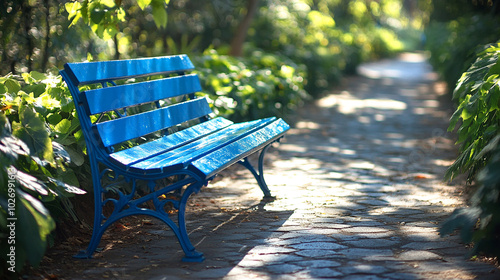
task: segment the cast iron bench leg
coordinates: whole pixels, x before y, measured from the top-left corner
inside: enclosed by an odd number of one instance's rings
[[[268,199],[272,199],[276,198],[272,196],[270,191],[264,179],[263,166],[264,157],[267,150],[271,145],[272,143],[262,149],[259,156],[258,165],[258,173],[249,161],[247,157],[240,161],[239,163],[247,168],[253,175],[257,181],[260,187],[264,194],[264,198]]]
[[[133,201],[134,194],[136,193],[136,179],[131,179],[133,188],[130,194],[126,195],[119,191],[119,199],[105,200],[103,196],[106,191],[103,187],[101,179],[109,169],[102,172],[95,171],[93,174],[102,174],[99,177],[93,176],[95,212],[92,237],[86,250],[79,251],[74,257],[81,259],[90,259],[97,248],[104,232],[110,225],[122,218],[133,215],[148,215],[156,218],[162,221],[169,226],[176,236],[186,256],[182,260],[186,262],[201,262],[204,260],[203,253],[196,251],[189,238],[186,227],[185,213],[187,201],[192,194],[198,192],[207,182],[200,180],[193,179],[187,180],[181,180],[173,185],[178,185],[174,191],[175,194],[181,194],[176,190],[180,190],[179,186],[185,185],[181,182],[187,182],[189,183],[179,200],[171,201],[174,207],[177,211],[177,223],[174,222],[164,208],[165,202],[159,202],[158,195],[154,191],[154,181],[150,182],[152,192],[144,197]],[[110,201],[113,203],[115,208],[110,216],[106,218],[103,214],[103,207],[105,203]],[[152,200],[155,206],[155,210],[147,209],[137,206],[149,200]],[[92,168],[98,168],[98,164],[91,159]],[[115,176],[115,180],[118,176],[111,171]],[[178,177],[184,179],[185,176]]]
[[[186,227],[185,214],[186,204],[188,199],[193,193],[197,193],[205,183],[200,182],[196,182],[189,186],[184,192],[181,199],[178,211],[178,222],[179,234],[176,233],[177,237],[182,248],[186,256],[181,261],[188,262],[201,262],[205,259],[203,253],[196,251],[189,238]]]

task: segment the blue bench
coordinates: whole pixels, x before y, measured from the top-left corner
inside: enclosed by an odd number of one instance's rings
[[[198,75],[186,73],[195,68],[186,55],[160,57],[99,62],[67,63],[60,72],[72,95],[86,143],[92,171],[95,207],[93,233],[87,249],[79,252],[75,258],[91,258],[98,245],[105,230],[113,223],[122,218],[133,215],[150,215],[166,223],[175,234],[185,254],[183,261],[200,262],[204,259],[203,254],[195,250],[186,233],[185,210],[188,198],[205,186],[221,171],[235,163],[239,163],[248,168],[256,179],[265,197],[272,197],[263,177],[263,157],[268,147],[282,137],[290,127],[283,120],[272,117],[241,123],[234,123],[222,117],[214,117],[206,97],[196,97],[195,93],[201,91]],[[257,170],[249,163],[248,156],[260,151]]]

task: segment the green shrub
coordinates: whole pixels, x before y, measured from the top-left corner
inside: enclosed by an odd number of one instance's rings
[[[286,58],[271,54],[264,53],[260,51],[254,51],[249,58],[237,58],[218,54],[215,50],[208,50],[201,56],[191,58],[196,66],[196,72],[200,77],[202,83],[203,93],[208,95],[214,111],[217,115],[227,117],[235,121],[248,120],[272,116],[285,117],[296,109],[308,96],[303,87],[305,72],[303,68],[296,65]]]
[[[479,170],[485,166],[489,159],[489,154],[484,150],[500,131],[499,127],[500,123],[500,111],[499,107],[500,95],[500,90],[499,86],[500,78],[500,64],[498,60],[500,55],[500,44],[494,44],[486,47],[483,51],[478,54],[478,58],[466,72],[462,76],[458,82],[453,95],[453,99],[457,101],[459,105],[457,109],[452,116],[448,130],[452,132],[460,119],[462,121],[458,130],[458,139],[457,143],[460,144],[460,155],[446,173],[446,179],[452,179],[456,174],[469,172],[469,181],[472,181]]]
[[[471,243],[475,244],[470,254],[484,254],[490,256],[500,257],[500,172],[500,135],[497,135],[483,151],[489,153],[489,161],[483,169],[478,173],[477,178],[479,187],[474,193],[470,201],[470,207],[466,208],[456,209],[448,219],[441,227],[440,234],[445,235],[451,233],[456,229],[460,229],[460,237],[464,243]]]
[[[453,130],[457,124],[461,120],[458,132],[458,142],[460,146],[460,153],[457,159],[447,171],[446,178],[451,179],[459,173],[468,173],[469,182],[477,179],[478,187],[471,198],[470,207],[455,210],[451,216],[442,226],[441,231],[442,235],[450,233],[456,229],[461,229],[461,239],[467,243],[474,243],[473,254],[482,253],[500,257],[500,203],[499,199],[500,187],[500,127],[500,44],[496,43],[488,46],[478,54],[478,58],[466,72],[461,77],[455,89],[453,97],[457,100],[460,105],[452,116],[449,130]]]
[[[67,119],[63,122],[64,111],[69,113],[73,110],[64,92],[62,82],[37,72],[20,76],[8,75],[0,78],[0,235],[2,239],[0,246],[3,273],[18,273],[28,264],[34,266],[38,265],[44,254],[47,245],[52,240],[50,234],[54,229],[56,221],[70,214],[65,206],[68,198],[76,194],[86,193],[75,186],[75,173],[65,165],[71,159],[63,144],[57,142],[68,138],[70,127]]]
[[[431,54],[429,61],[435,70],[447,84],[450,91],[454,89],[457,81],[470,64],[474,61],[477,49],[484,45],[497,40],[500,34],[500,25],[497,17],[484,14],[485,15],[468,16],[445,22],[432,21],[425,30],[426,40],[426,48]]]

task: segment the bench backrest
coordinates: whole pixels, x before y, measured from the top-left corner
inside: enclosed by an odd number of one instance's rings
[[[186,55],[173,56],[98,62],[67,63],[60,72],[67,83],[74,100],[87,144],[92,143],[97,147],[112,151],[112,146],[129,140],[135,139],[162,130],[174,127],[195,119],[202,120],[208,119],[208,115],[212,112],[206,98],[195,98],[195,92],[202,91],[197,74],[186,74],[186,71],[192,70],[194,66]],[[101,85],[95,89],[80,91],[81,86],[95,84]],[[161,75],[159,79],[149,79],[157,77]]]

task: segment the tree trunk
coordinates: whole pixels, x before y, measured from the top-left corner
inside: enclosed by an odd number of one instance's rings
[[[241,56],[243,52],[243,45],[245,41],[247,34],[249,28],[253,18],[257,12],[258,4],[258,0],[248,0],[247,9],[246,15],[240,23],[235,34],[234,35],[231,41],[230,51],[229,54],[233,56]]]
[[[114,43],[115,47],[115,53],[114,58],[115,60],[119,60],[120,58],[119,47],[118,43],[119,44],[117,37],[117,36],[116,34],[113,38]]]
[[[24,22],[24,32],[25,38],[27,42],[27,57],[26,55],[28,72],[32,72],[32,57],[34,50],[34,45],[32,36],[30,33],[32,25],[32,18],[31,20],[32,12],[32,8],[28,2],[29,1],[24,1],[23,3],[22,14]]]
[[[41,68],[42,72],[45,72],[46,70],[49,57],[49,53],[50,33],[50,4],[49,0],[44,0],[44,5],[46,10],[45,17],[46,30],[44,46],[44,51],[41,64]]]

